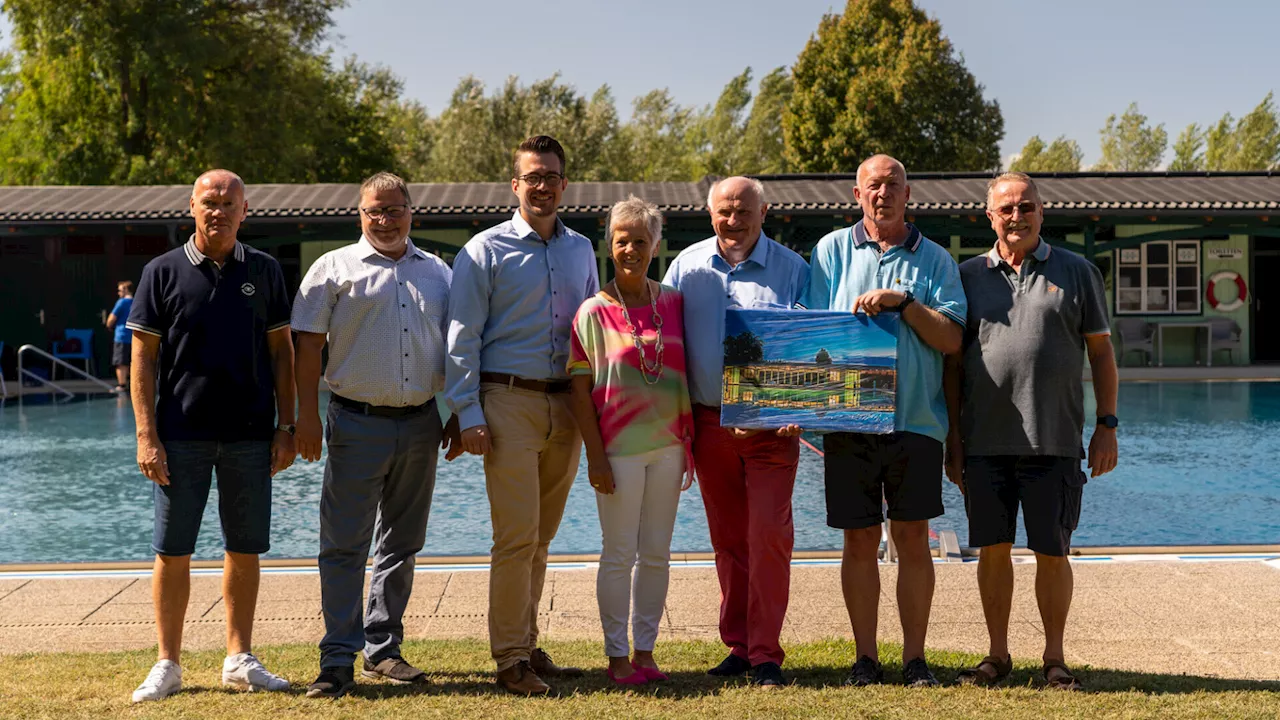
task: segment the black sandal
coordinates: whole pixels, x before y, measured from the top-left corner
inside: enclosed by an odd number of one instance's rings
[[[1011,656],[1007,656],[1003,659],[992,656],[987,656],[974,667],[963,670],[958,674],[956,679],[958,684],[985,687],[994,686],[1009,676],[1012,670],[1012,663]],[[983,670],[983,666],[989,666],[996,672],[990,673]]]
[[[1083,685],[1063,662],[1045,662],[1043,669],[1043,673],[1046,683],[1046,688],[1067,691],[1083,691]],[[1050,672],[1056,669],[1063,673],[1051,679]]]

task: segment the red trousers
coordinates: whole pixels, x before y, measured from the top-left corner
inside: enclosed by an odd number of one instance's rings
[[[701,494],[705,506],[721,592],[719,633],[731,652],[755,665],[770,661],[781,665],[785,654],[780,645],[780,634],[788,605],[790,568],[794,537],[791,500],[798,462],[799,448],[798,438],[781,438],[767,431],[740,440],[719,425],[719,409],[695,405],[694,459]]]

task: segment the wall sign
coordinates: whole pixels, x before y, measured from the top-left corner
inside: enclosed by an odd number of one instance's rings
[[[1207,250],[1209,257],[1214,259],[1229,260],[1235,260],[1243,257],[1243,249],[1239,248],[1225,247],[1212,247]]]

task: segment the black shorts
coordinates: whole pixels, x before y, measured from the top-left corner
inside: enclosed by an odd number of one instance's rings
[[[129,366],[131,363],[131,344],[115,342],[112,347],[111,366]]]
[[[915,433],[896,432],[891,434],[829,433],[823,436],[827,525],[841,529],[858,529],[876,526],[884,521],[883,507],[887,502],[889,519],[899,521],[928,520],[942,515],[943,444],[935,439]]]
[[[1029,549],[1042,555],[1063,556],[1069,554],[1071,536],[1079,521],[1083,487],[1087,481],[1078,458],[1053,456],[968,456],[964,473],[966,510],[969,522],[969,546],[978,547],[1014,542],[1019,502],[1022,507]]]

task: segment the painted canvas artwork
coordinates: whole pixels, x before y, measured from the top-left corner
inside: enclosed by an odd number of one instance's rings
[[[874,317],[846,312],[744,309],[731,308],[726,312],[721,418],[723,426],[766,429],[795,423],[806,430],[887,433],[894,431],[896,403],[898,313],[881,313]]]

